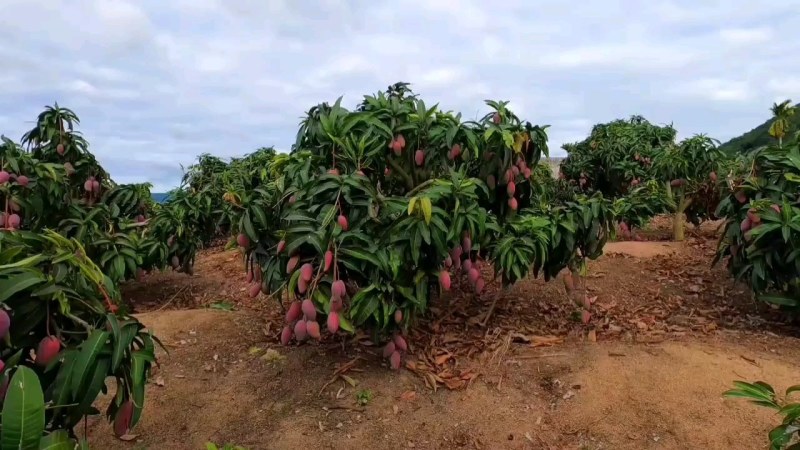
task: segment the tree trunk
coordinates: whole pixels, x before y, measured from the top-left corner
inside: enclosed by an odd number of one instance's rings
[[[686,215],[681,211],[674,213],[673,224],[673,240],[679,242],[685,240],[685,227]]]

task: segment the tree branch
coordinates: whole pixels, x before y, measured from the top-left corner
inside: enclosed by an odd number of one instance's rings
[[[403,178],[406,183],[408,189],[410,190],[414,188],[414,184],[412,179],[391,157],[388,160],[389,165],[393,168],[391,169],[395,171]]]

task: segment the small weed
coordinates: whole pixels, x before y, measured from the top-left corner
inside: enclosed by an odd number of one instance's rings
[[[235,306],[231,303],[226,301],[217,301],[219,302],[212,303],[208,306],[209,308],[210,309],[226,311],[233,311]]]
[[[372,400],[373,396],[371,390],[367,389],[362,389],[357,392],[356,395],[357,402],[359,406],[365,406]]]
[[[226,444],[222,447],[218,447],[216,444],[209,442],[206,445],[206,450],[249,450],[244,447],[238,446],[231,444]]]

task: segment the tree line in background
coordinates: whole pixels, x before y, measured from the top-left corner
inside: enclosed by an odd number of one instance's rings
[[[192,275],[196,250],[222,239],[243,249],[243,269],[251,297],[266,296],[280,303],[287,321],[277,338],[286,344],[365,329],[372,332],[393,368],[400,368],[407,348],[405,335],[412,322],[430,313],[429,304],[456,288],[479,296],[490,283],[508,286],[532,274],[549,280],[561,273],[575,308],[576,323],[590,324],[592,304],[583,287],[587,260],[599,257],[606,241],[617,233],[628,234],[659,213],[675,215],[675,239],[682,239],[684,223],[723,217],[726,221],[717,257],[726,258],[731,274],[748,283],[762,300],[797,313],[800,300],[800,210],[796,184],[800,179],[800,142],[792,129],[790,104],[775,105],[771,144],[745,154],[729,155],[703,134],[676,143],[674,127],[653,125],[640,116],[596,125],[584,141],[564,146],[568,153],[556,178],[541,158],[548,155],[546,127],[517,118],[506,102],[486,101],[487,113],[478,120],[466,121],[458,114],[426,103],[401,82],[347,109],[339,101],[313,106],[302,121],[291,153],[281,155],[268,147],[228,161],[204,153],[185,173],[180,186],[161,204],[152,201],[149,184],[116,184],[97,162],[76,126],[79,118],[67,108],[48,107],[18,145],[5,137],[0,145],[0,305],[0,370],[2,374],[2,447],[29,448],[61,443],[71,449],[78,437],[73,429],[87,415],[99,413],[91,406],[110,378],[116,380],[116,395],[106,411],[117,435],[124,435],[138,422],[144,403],[144,389],[158,342],[127,310],[119,296],[119,284],[153,270],[170,269]]]

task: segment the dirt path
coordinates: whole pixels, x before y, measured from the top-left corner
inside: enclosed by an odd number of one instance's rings
[[[267,349],[270,344],[258,331],[257,320],[245,313],[192,310],[142,315],[142,320],[164,339],[172,354],[162,356],[162,368],[155,376],[164,386],[151,385],[137,443],[123,444],[113,439],[106,424],[93,425],[92,442],[98,448],[201,449],[207,440],[236,443],[252,449],[297,449],[408,448],[431,449],[468,448],[581,448],[585,449],[706,448],[711,449],[760,448],[774,419],[770,412],[720,397],[734,379],[762,379],[784,388],[796,382],[800,367],[796,353],[782,353],[789,343],[782,339],[757,338],[734,333],[703,342],[670,342],[654,345],[612,343],[565,345],[541,350],[515,344],[500,364],[464,391],[429,391],[419,378],[407,371],[396,373],[380,367],[377,358],[368,358],[356,367],[365,371],[348,374],[358,383],[354,388],[341,379],[319,392],[330,378],[335,364],[347,362],[358,353],[323,353],[319,347]],[[356,392],[369,389],[374,397],[364,408],[355,404]],[[736,344],[736,340],[751,341],[747,346]]]
[[[680,244],[653,242],[611,243],[605,256],[590,265],[589,292],[599,298],[589,327],[570,319],[571,308],[560,283],[526,280],[505,291],[491,289],[485,299],[454,298],[460,306],[444,319],[424,322],[412,332],[410,363],[427,364],[436,376],[471,374],[468,388],[450,391],[438,383],[435,393],[425,379],[409,370],[390,372],[364,338],[345,344],[329,339],[317,344],[285,348],[275,344],[281,316],[274,302],[255,303],[244,295],[235,252],[208,252],[199,261],[196,277],[160,273],[125,290],[136,308],[142,305],[138,298],[173,300],[166,310],[139,315],[162,338],[169,350],[148,389],[147,404],[135,441],[124,443],[113,438],[108,424],[92,421],[90,442],[97,448],[202,449],[207,441],[234,443],[252,449],[396,449],[595,449],[762,448],[776,417],[769,411],[720,397],[734,380],[765,380],[780,389],[800,382],[800,339],[786,335],[794,330],[754,304],[745,290],[730,283],[720,270],[709,268],[709,243],[691,240]],[[221,300],[237,306],[235,313],[205,309],[167,310],[173,307],[200,306]],[[501,297],[487,328],[479,323],[493,294]],[[351,370],[331,382],[335,369],[357,358]],[[372,394],[366,405],[357,405],[356,397]],[[156,309],[154,302],[141,309]]]

